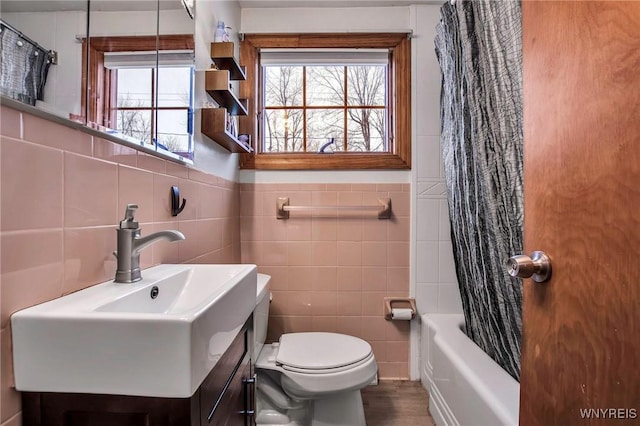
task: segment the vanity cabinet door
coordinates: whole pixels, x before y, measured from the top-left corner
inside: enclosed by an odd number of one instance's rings
[[[248,327],[244,327],[200,387],[201,426],[213,425],[220,426],[241,426],[253,424],[250,409],[253,405],[253,401],[250,358],[248,347]]]
[[[251,368],[248,354],[243,360],[224,393],[217,408],[210,419],[205,422],[203,418],[202,425],[231,426],[247,426],[252,425],[253,412],[250,410],[253,405],[252,400],[252,383],[247,382],[251,376]]]

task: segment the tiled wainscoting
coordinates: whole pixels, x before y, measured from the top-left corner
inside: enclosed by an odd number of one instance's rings
[[[20,395],[11,388],[12,376],[9,317],[17,310],[61,296],[113,278],[115,271],[116,226],[123,217],[126,203],[138,203],[137,220],[141,223],[142,235],[165,229],[177,229],[185,234],[186,240],[174,243],[160,242],[142,251],[141,264],[143,268],[162,263],[236,263],[240,261],[239,196],[238,184],[95,137],[83,132],[2,106],[0,113],[1,201],[1,261],[0,294],[1,355],[0,425],[20,425]],[[170,187],[179,186],[181,194],[187,201],[185,211],[173,218],[170,211]]]
[[[116,228],[127,203],[139,204],[138,217],[143,235],[168,228],[183,231],[187,240],[174,243],[160,242],[142,252],[142,268],[162,263],[257,263],[260,271],[272,275],[273,304],[269,339],[276,340],[282,332],[309,331],[335,331],[362,337],[373,345],[381,378],[408,378],[409,322],[386,322],[383,317],[383,297],[409,295],[409,270],[410,186],[406,184],[238,184],[98,138],[83,132],[2,106],[0,114],[1,214],[0,336],[1,340],[0,426],[21,425],[20,395],[13,388],[9,317],[15,311],[113,278],[115,267]],[[288,220],[276,220],[276,197],[289,196],[292,205],[375,205],[381,196],[392,199],[393,218],[380,221],[373,212],[293,212]],[[176,218],[170,215],[170,187],[177,184],[187,202],[185,210]]]
[[[410,185],[406,184],[243,184],[240,190],[241,249],[243,262],[258,264],[259,271],[272,276],[271,287],[273,296],[268,338],[275,341],[284,332],[318,331],[339,332],[360,337],[371,343],[378,363],[380,376],[386,378],[408,378],[409,321],[386,321],[383,316],[384,296],[409,296]],[[380,197],[389,197],[392,201],[393,218],[381,221],[374,212],[334,211],[291,212],[290,219],[280,220],[276,219],[276,201],[277,197],[289,197],[291,205],[337,206],[376,205]]]

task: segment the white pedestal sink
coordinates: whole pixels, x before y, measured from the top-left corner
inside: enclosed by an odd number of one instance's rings
[[[17,312],[11,318],[16,388],[21,391],[86,393],[186,398],[193,394],[230,344],[255,307],[257,274],[256,265],[160,265],[143,271],[143,280],[130,284],[106,282],[52,301]]]

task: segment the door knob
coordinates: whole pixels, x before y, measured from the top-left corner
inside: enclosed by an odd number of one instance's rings
[[[510,276],[522,278],[531,278],[536,282],[541,283],[547,281],[551,275],[551,265],[549,257],[543,251],[533,251],[531,257],[524,255],[516,255],[509,258],[507,262],[507,269]]]

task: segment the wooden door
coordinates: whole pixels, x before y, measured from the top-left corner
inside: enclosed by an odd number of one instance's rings
[[[525,254],[541,249],[551,257],[553,270],[551,280],[541,285],[525,279],[524,298],[520,425],[640,424],[640,1],[617,2],[569,1],[545,2],[523,1],[525,202]]]

